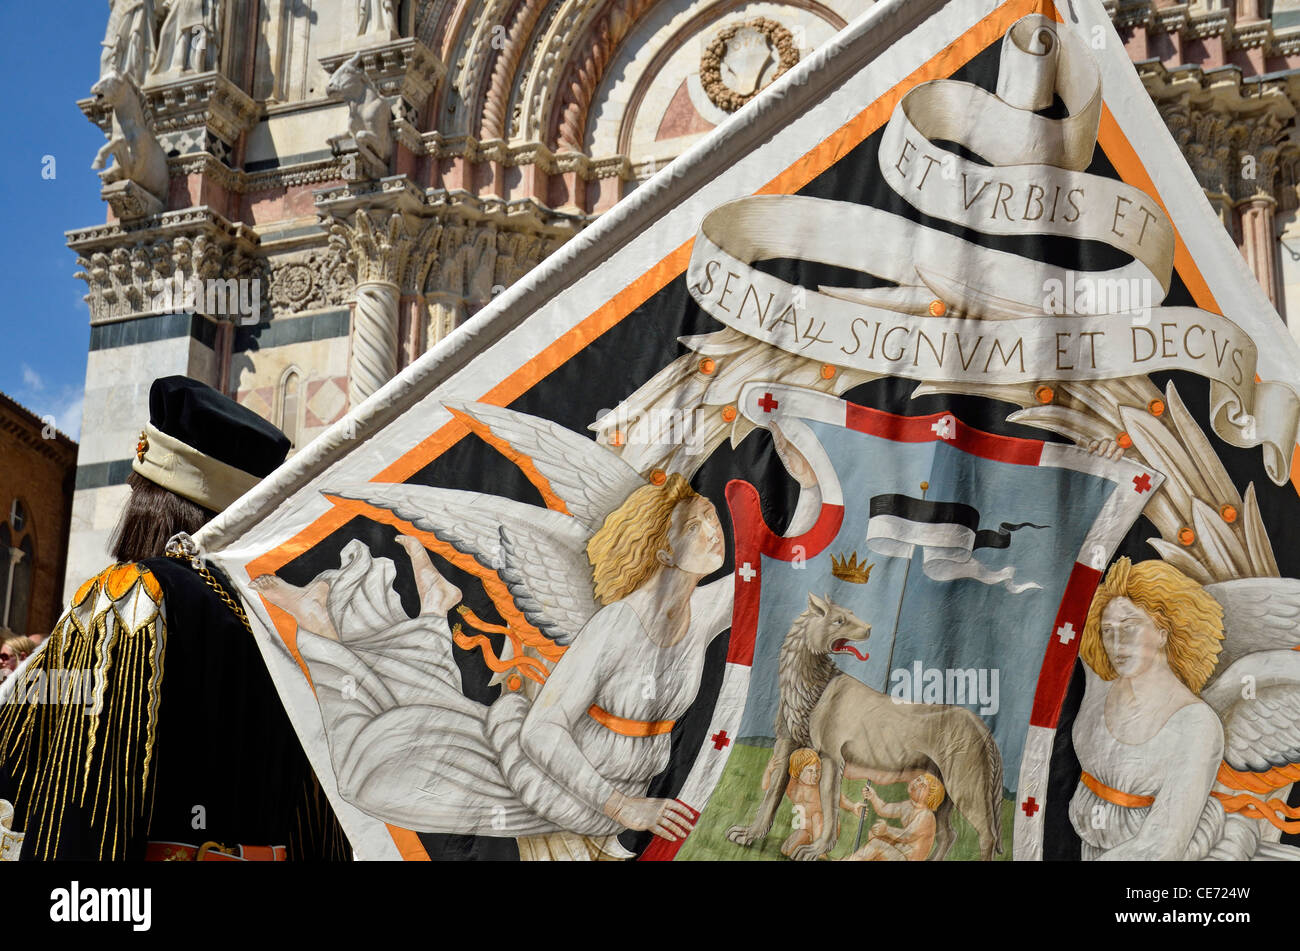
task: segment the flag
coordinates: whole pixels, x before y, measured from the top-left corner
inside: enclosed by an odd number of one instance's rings
[[[1289,786],[1289,745],[1260,752],[1278,705],[1237,708],[1229,668],[1297,644],[1279,529],[1300,513],[1290,474],[1300,412],[1296,348],[1208,207],[1096,0],[887,1],[878,4],[368,400],[198,535],[199,545],[239,586],[278,690],[360,857],[748,859],[1140,857],[1275,846],[1257,794]],[[1177,713],[1118,739],[1101,715],[1107,690],[1162,663]],[[1149,788],[1177,747],[1180,821],[1167,825]],[[885,820],[931,812],[934,831],[852,837],[860,815]],[[1122,607],[1142,651],[1102,636]],[[1111,587],[1153,572],[1161,581],[1116,597]],[[1116,756],[1146,743],[1138,769],[1116,772]]]
[[[973,557],[974,549],[983,547],[1005,549],[1011,546],[1012,533],[1026,527],[1043,529],[1047,526],[1030,523],[1001,523],[997,529],[978,529],[980,514],[975,507],[959,502],[941,502],[897,494],[872,497],[866,539],[871,550],[890,557],[910,557],[914,548],[920,546],[924,552],[924,569],[927,576],[939,581],[971,578],[985,584],[1004,584],[1012,594],[1041,586],[1032,581],[1019,583],[1013,581],[1015,570],[1008,566],[994,572]]]

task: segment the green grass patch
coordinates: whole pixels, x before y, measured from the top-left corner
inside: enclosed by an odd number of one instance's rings
[[[678,860],[788,861],[779,849],[792,830],[793,807],[784,795],[771,831],[765,839],[748,847],[739,846],[726,839],[725,832],[733,825],[749,825],[762,798],[761,777],[771,753],[771,748],[737,743],[733,748],[722,776],[695,828],[678,853]],[[974,829],[959,813],[953,812],[953,826],[958,835],[947,860],[974,860],[978,858],[978,838]],[[858,817],[838,809],[840,827],[837,843],[826,857],[833,860],[851,855],[858,828]],[[1013,822],[1011,801],[1004,799],[1002,809],[1002,853],[994,858],[1005,860],[1010,859]],[[905,782],[877,787],[880,797],[887,802],[902,801],[907,795]],[[862,781],[847,781],[842,784],[842,793],[851,802],[861,801]],[[862,837],[864,842],[877,816],[869,806]],[[784,782],[787,776],[776,776],[774,782]],[[895,827],[897,820],[885,820]]]

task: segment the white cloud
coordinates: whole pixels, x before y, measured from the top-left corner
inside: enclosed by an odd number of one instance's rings
[[[57,428],[75,440],[79,442],[84,402],[84,394],[76,393],[55,414]]]
[[[81,390],[66,386],[58,398],[41,397],[28,401],[25,405],[47,425],[52,425],[60,431],[74,440],[79,441],[84,402],[84,394]]]
[[[39,391],[44,388],[44,384],[42,376],[26,364],[22,363],[21,369],[24,385],[34,390]]]

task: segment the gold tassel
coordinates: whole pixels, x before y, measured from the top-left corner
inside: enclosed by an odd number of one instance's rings
[[[26,801],[26,824],[35,856],[47,861],[57,856],[68,805],[89,809],[89,822],[99,830],[99,858],[123,858],[133,823],[152,817],[153,785],[150,781],[160,698],[165,630],[159,604],[150,596],[144,580],[153,578],[142,571],[117,603],[96,587],[89,590],[102,597],[86,629],[81,624],[74,609],[64,615],[51,633],[47,647],[29,665],[8,706],[0,712],[0,753],[16,775],[16,803]],[[128,597],[148,599],[143,611],[127,610],[129,616],[147,615],[145,620],[128,627],[117,608]],[[79,703],[72,703],[71,680],[90,670],[91,697],[78,690]],[[37,685],[46,693],[42,698],[29,696]],[[143,770],[135,761],[143,757]]]

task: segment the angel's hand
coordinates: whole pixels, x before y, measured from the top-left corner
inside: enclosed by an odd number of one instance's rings
[[[1100,440],[1091,440],[1086,448],[1090,454],[1101,456],[1112,461],[1116,461],[1123,457],[1125,449],[1113,439],[1108,438]]]
[[[626,797],[616,792],[607,804],[606,813],[627,828],[635,830],[649,830],[671,842],[688,835],[695,820],[687,807],[673,799],[640,798]]]

